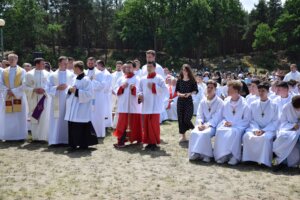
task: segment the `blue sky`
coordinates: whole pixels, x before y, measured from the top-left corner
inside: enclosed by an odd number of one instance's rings
[[[240,0],[242,3],[245,9],[246,10],[250,12],[254,7],[254,5],[258,3],[259,0]],[[283,4],[285,1],[285,0],[281,0]]]

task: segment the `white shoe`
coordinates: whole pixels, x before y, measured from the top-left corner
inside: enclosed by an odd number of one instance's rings
[[[240,162],[235,158],[233,157],[229,160],[228,164],[231,165],[236,165]]]
[[[209,163],[210,161],[210,157],[205,156],[203,159],[203,162]]]
[[[196,160],[200,158],[200,154],[196,153],[192,153],[189,159],[190,160]]]

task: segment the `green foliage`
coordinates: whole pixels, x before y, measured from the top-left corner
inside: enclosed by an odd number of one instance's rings
[[[260,23],[262,24],[259,24],[254,34],[255,36],[255,40],[252,46],[256,50],[267,50],[271,48],[272,44],[274,44],[275,40],[275,39],[272,34],[272,31],[268,24]]]

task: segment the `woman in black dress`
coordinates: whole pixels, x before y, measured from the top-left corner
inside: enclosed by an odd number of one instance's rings
[[[186,131],[194,128],[194,126],[191,120],[193,116],[193,109],[194,111],[193,105],[192,94],[194,94],[198,92],[198,88],[190,66],[188,64],[184,64],[180,73],[180,76],[178,81],[177,82],[176,87],[176,91],[178,96],[177,107],[178,120],[179,128],[179,132],[181,135],[180,142],[182,142],[187,141],[185,133]]]

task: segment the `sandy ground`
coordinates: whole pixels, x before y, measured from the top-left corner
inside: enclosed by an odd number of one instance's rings
[[[160,150],[153,152],[144,150],[141,145],[134,145],[121,150],[114,149],[112,145],[116,139],[109,134],[105,139],[99,140],[100,144],[87,151],[68,152],[66,147],[49,148],[46,143],[22,143],[18,142],[0,143],[0,199],[129,199],[253,199],[300,199],[300,169],[286,169],[274,174],[270,169],[254,164],[243,164],[233,167],[226,165],[219,165],[214,163],[206,164],[199,162],[189,162],[187,155],[187,145],[178,145],[177,122],[166,122],[162,127],[162,142]]]

